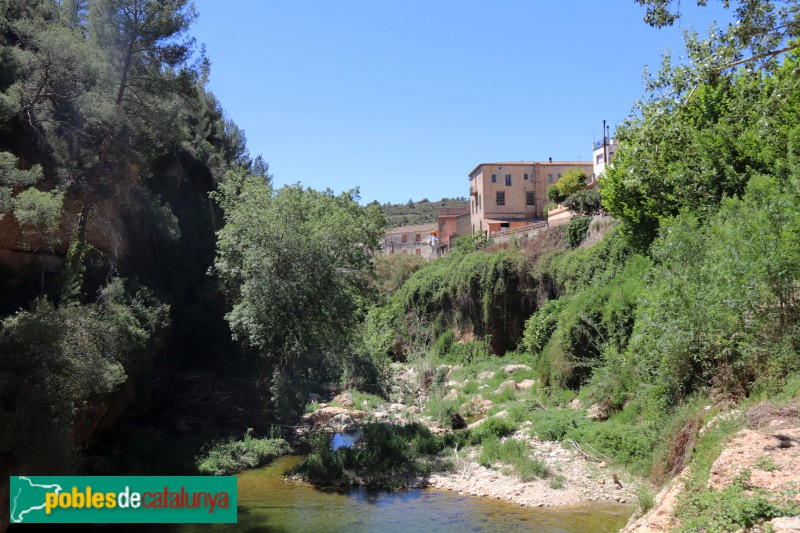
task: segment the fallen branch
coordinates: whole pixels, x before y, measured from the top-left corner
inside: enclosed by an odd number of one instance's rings
[[[601,462],[601,460],[587,452],[582,449],[578,443],[571,439],[569,439],[569,442],[574,449],[586,459],[590,459],[596,462]]]

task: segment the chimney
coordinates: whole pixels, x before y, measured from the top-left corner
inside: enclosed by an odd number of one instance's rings
[[[552,157],[549,157],[549,163],[552,163]]]

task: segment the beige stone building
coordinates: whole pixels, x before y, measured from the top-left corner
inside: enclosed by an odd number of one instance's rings
[[[470,183],[470,221],[472,233],[494,233],[509,229],[521,228],[545,219],[544,206],[548,203],[546,192],[548,186],[557,182],[561,175],[568,170],[577,168],[585,171],[588,176],[593,174],[593,165],[591,161],[550,161],[544,162],[520,162],[486,163],[479,164],[469,175]]]
[[[438,257],[438,222],[427,223],[427,224],[399,227],[391,229],[385,232],[382,239],[382,252],[387,255],[397,254],[399,253],[416,255],[426,259],[432,259]]]

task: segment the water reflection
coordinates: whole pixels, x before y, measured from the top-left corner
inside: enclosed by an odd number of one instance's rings
[[[300,457],[284,457],[264,468],[244,472],[238,476],[239,510],[239,523],[235,525],[201,526],[180,526],[179,531],[208,531],[287,532],[324,532],[339,533],[431,531],[436,532],[492,531],[503,532],[529,531],[563,533],[618,531],[625,523],[632,511],[632,507],[616,504],[597,504],[557,511],[521,507],[500,501],[457,494],[451,491],[415,490],[400,492],[370,491],[363,489],[348,491],[315,488],[306,484],[284,480],[282,474],[298,462]]]
[[[363,436],[363,432],[359,430],[358,432],[352,433],[335,433],[332,438],[331,447],[333,451],[335,451],[343,447],[350,447],[354,445]]]

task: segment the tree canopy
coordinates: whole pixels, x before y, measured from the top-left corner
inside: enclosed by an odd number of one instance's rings
[[[225,226],[218,233],[217,259],[214,266],[231,301],[231,310],[226,316],[235,337],[268,365],[282,365],[300,358],[326,353],[339,343],[357,322],[371,294],[372,253],[378,249],[385,221],[377,206],[363,207],[358,204],[358,190],[335,195],[329,190],[321,192],[295,185],[274,190],[268,180],[239,171],[229,173],[216,196],[225,213]]]

